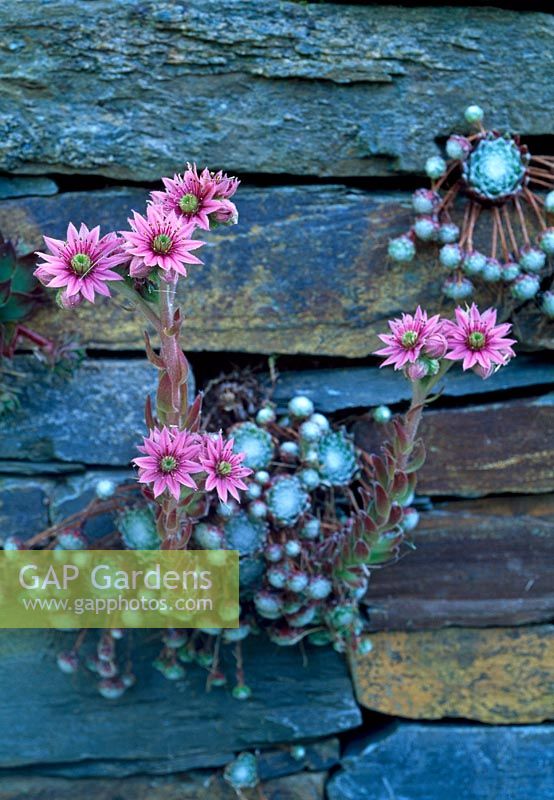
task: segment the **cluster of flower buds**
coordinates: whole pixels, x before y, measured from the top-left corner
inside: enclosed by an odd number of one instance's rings
[[[121,629],[112,629],[102,633],[98,640],[95,652],[81,659],[80,648],[83,636],[79,637],[73,649],[58,653],[57,662],[59,669],[66,674],[75,674],[83,665],[87,670],[97,676],[99,680],[97,687],[100,695],[107,699],[117,699],[136,683],[136,679],[133,673],[129,670],[126,659],[119,659],[117,655],[117,641],[123,638],[126,633]]]
[[[468,309],[456,308],[454,320],[445,319],[438,315],[430,316],[418,306],[414,315],[404,313],[401,318],[389,321],[391,333],[378,335],[386,346],[375,353],[387,357],[381,366],[393,365],[396,370],[403,369],[408,380],[417,381],[435,377],[440,373],[443,361],[461,361],[464,370],[472,369],[483,378],[487,378],[514,356],[513,345],[516,341],[506,337],[512,326],[508,323],[496,324],[497,313],[495,309],[488,309],[482,313],[473,303]]]
[[[207,168],[199,173],[195,165],[188,165],[183,174],[177,174],[172,178],[163,178],[164,191],[153,191],[145,216],[135,211],[129,221],[130,230],[110,232],[101,237],[99,227],[89,229],[84,223],[78,228],[69,223],[65,241],[44,237],[48,252],[39,252],[41,260],[34,274],[45,286],[58,290],[58,304],[64,308],[74,308],[86,300],[94,302],[97,294],[110,296],[110,283],[133,279],[135,286],[145,290],[157,285],[160,278],[170,283],[187,274],[187,265],[202,263],[194,253],[204,242],[192,238],[196,228],[204,230],[238,222],[238,212],[231,199],[238,187],[239,181],[220,172],[212,173]]]
[[[532,157],[518,137],[483,129],[483,110],[474,104],[465,110],[466,122],[477,127],[477,132],[468,136],[452,135],[446,142],[446,159],[436,155],[427,160],[425,170],[432,183],[431,187],[415,190],[411,203],[416,216],[409,232],[389,241],[388,253],[393,261],[408,262],[415,258],[417,242],[439,244],[439,264],[446,273],[443,286],[444,295],[457,302],[473,296],[477,280],[484,286],[506,287],[515,305],[533,299],[548,318],[554,319],[554,290],[544,287],[543,281],[551,272],[548,258],[554,255],[554,159],[540,156]],[[481,252],[473,245],[479,226],[492,241],[490,253]],[[462,212],[455,204],[461,196],[466,202]],[[532,187],[549,190],[545,197],[535,192]],[[458,223],[452,219],[460,211]]]

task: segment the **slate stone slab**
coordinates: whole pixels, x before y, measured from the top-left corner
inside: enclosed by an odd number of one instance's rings
[[[554,494],[537,497],[521,496],[490,498],[479,501],[457,501],[442,503],[422,514],[421,521],[413,536],[415,549],[391,567],[372,571],[366,600],[373,630],[411,630],[449,626],[483,627],[521,625],[551,621],[554,617]]]
[[[4,176],[0,178],[0,199],[3,199],[28,196],[49,196],[57,193],[58,189],[57,184],[51,179],[44,177],[14,177]]]
[[[58,376],[31,356],[21,356],[16,359],[15,365],[21,376],[18,380],[20,408],[0,420],[0,458],[39,462],[56,460],[81,464],[112,465],[116,466],[127,465],[136,452],[136,445],[144,431],[144,403],[146,392],[154,392],[157,372],[147,361],[103,360],[88,359],[68,378]]]
[[[554,439],[548,434],[554,423],[554,394],[550,393],[536,398],[438,410],[426,409],[421,427],[421,434],[427,450],[427,458],[418,478],[418,492],[422,494],[472,497],[509,492],[514,493],[544,493],[554,491]],[[387,432],[371,418],[365,417],[353,426],[358,445],[369,452],[375,452]]]
[[[49,505],[49,495],[53,487],[52,482],[41,480],[26,480],[5,478],[0,480],[0,541],[10,536],[18,536],[24,538],[28,538],[41,529],[47,527],[49,519],[48,509]]]
[[[226,690],[205,692],[205,672],[191,667],[183,681],[170,684],[151,668],[150,660],[155,654],[155,646],[139,648],[136,652],[136,669],[139,679],[135,688],[118,701],[105,701],[96,693],[93,679],[83,675],[74,680],[62,674],[55,665],[55,653],[68,644],[72,634],[34,631],[0,633],[0,667],[5,685],[11,687],[0,700],[0,767],[21,767],[32,764],[76,766],[77,770],[86,762],[88,776],[105,774],[108,762],[112,762],[108,774],[115,775],[118,765],[122,774],[176,772],[225,764],[240,750],[327,736],[356,727],[362,722],[344,660],[330,649],[309,648],[307,667],[298,648],[279,648],[260,639],[245,647],[245,669],[254,697],[244,704],[233,699]]]
[[[554,800],[554,778],[551,767],[551,755],[554,744],[554,726],[537,726],[497,727],[445,724],[440,725],[400,723],[388,729],[382,736],[369,738],[344,758],[344,768],[333,776],[327,786],[327,800],[455,800],[527,800],[531,797],[543,800]]]
[[[17,800],[22,797],[28,800],[236,800],[237,796],[233,789],[223,780],[220,774],[208,774],[202,773],[162,778],[140,777],[122,779],[68,780],[52,778],[22,777],[0,777],[0,800]],[[324,800],[325,773],[306,773],[284,777],[262,783],[266,800]],[[258,800],[257,790],[248,790],[243,794],[244,800]]]
[[[183,340],[186,350],[310,353],[362,356],[377,348],[376,332],[383,330],[389,317],[440,295],[441,278],[431,260],[409,266],[391,264],[386,256],[387,240],[409,225],[409,196],[400,194],[371,194],[335,186],[305,186],[239,190],[239,225],[202,236],[208,243],[201,254],[204,264],[190,269],[188,278],[179,284],[184,310]],[[131,209],[143,209],[149,194],[137,188],[63,194],[52,198],[0,202],[0,229],[20,239],[20,248],[28,252],[42,247],[41,233],[64,238],[69,220],[76,219],[108,229],[125,229]],[[143,319],[114,301],[85,304],[72,313],[62,313],[54,306],[39,313],[32,321],[35,327],[51,336],[73,333],[89,347],[143,350]]]
[[[554,626],[549,625],[517,628],[494,628],[484,629],[460,628],[406,633],[402,632],[378,633],[372,636],[373,650],[368,655],[355,657],[352,662],[357,698],[364,707],[381,713],[415,719],[437,719],[445,717],[455,717],[500,724],[520,724],[554,719]]]
[[[290,371],[280,373],[273,398],[280,410],[284,410],[289,399],[298,393],[311,398],[319,411],[326,413],[355,408],[366,408],[384,403],[393,405],[410,398],[410,384],[400,374],[388,369],[381,369],[377,366]],[[509,368],[500,370],[485,381],[471,371],[451,370],[437,387],[445,397],[457,397],[485,395],[491,393],[506,392],[512,389],[547,387],[554,385],[554,362],[543,357],[519,354],[517,358],[509,364]]]
[[[31,174],[69,172],[101,174],[120,179],[153,180],[189,159],[237,171],[315,175],[384,175],[421,170],[426,156],[436,152],[435,138],[460,128],[464,106],[476,101],[491,109],[491,123],[539,136],[551,132],[550,110],[554,100],[551,66],[548,59],[554,22],[550,16],[476,7],[401,8],[270,1],[260,4],[234,0],[223,5],[215,0],[194,0],[176,5],[157,0],[96,1],[94,25],[89,24],[90,5],[84,0],[43,0],[28,6],[3,0],[0,6],[2,40],[7,44],[0,57],[0,76],[6,79],[0,105],[0,167],[5,171]],[[163,118],[163,132],[151,122]]]
[[[203,235],[207,243],[201,254],[205,264],[189,270],[189,276],[179,284],[185,317],[183,341],[187,351],[241,351],[259,353],[309,353],[363,358],[378,348],[378,333],[387,330],[387,320],[420,304],[430,311],[448,312],[441,289],[444,276],[438,268],[434,248],[421,249],[416,260],[406,266],[392,263],[386,254],[388,240],[411,225],[410,194],[391,192],[368,193],[339,186],[241,187],[237,197],[240,213],[239,225]],[[145,189],[123,188],[83,192],[68,192],[49,198],[25,198],[0,202],[0,231],[18,240],[21,253],[43,248],[42,233],[64,239],[69,220],[83,220],[90,226],[100,224],[104,230],[125,228],[131,209],[144,209],[148,196]],[[73,335],[90,348],[143,350],[143,318],[115,299],[84,305],[73,312],[62,313],[53,305],[39,312],[32,324],[47,336]],[[541,349],[554,346],[553,327],[539,317],[526,330],[521,348],[534,349],[539,336]],[[366,373],[352,372],[353,389],[358,395],[365,390]],[[460,391],[477,391],[477,379],[469,377],[452,387],[460,386]],[[489,247],[489,236],[484,225],[481,232],[486,240],[475,245]],[[511,380],[504,377],[490,379],[489,384]],[[390,389],[393,396],[405,389]],[[390,386],[384,376],[376,379]],[[551,380],[551,370],[544,379]]]

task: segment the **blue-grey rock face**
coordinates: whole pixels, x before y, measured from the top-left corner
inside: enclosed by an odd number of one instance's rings
[[[10,76],[0,106],[0,168],[30,174],[65,172],[90,173],[132,180],[155,180],[188,159],[241,171],[314,175],[372,175],[421,170],[426,157],[438,152],[434,137],[448,134],[462,121],[462,109],[477,98],[482,106],[496,109],[493,123],[540,135],[550,130],[554,93],[547,66],[554,23],[550,16],[474,7],[402,8],[387,6],[237,0],[224,4],[214,0],[190,0],[186,3],[96,0],[93,19],[87,0],[52,0],[30,3],[0,2],[1,31],[0,74]]]
[[[0,767],[23,767],[30,764],[59,765],[58,774],[72,774],[72,765],[78,774],[131,774],[135,772],[175,772],[224,764],[232,759],[234,752],[258,746],[316,738],[355,728],[362,722],[344,660],[330,649],[309,648],[306,666],[298,648],[279,648],[260,638],[245,647],[245,670],[254,697],[246,703],[237,702],[224,688],[205,693],[205,671],[190,667],[184,680],[170,684],[150,666],[156,647],[137,647],[136,671],[139,683],[118,701],[106,701],[96,693],[93,678],[79,675],[73,680],[56,669],[55,653],[68,646],[73,634],[42,631],[2,631],[0,635],[0,669],[5,687],[10,686],[0,705]],[[228,667],[231,678],[234,659],[229,655]]]
[[[328,800],[530,800],[552,800],[554,796],[554,774],[552,770],[552,750],[554,746],[554,726],[493,727],[469,725],[444,725],[400,723],[371,738],[343,759],[343,769],[336,773],[327,786]]]
[[[54,461],[117,466],[128,465],[145,430],[144,405],[146,394],[155,390],[157,370],[146,361],[104,360],[88,359],[68,378],[56,374],[32,357],[17,357],[14,365],[20,376],[17,381],[20,405],[17,410],[0,418],[0,458],[28,461]]]

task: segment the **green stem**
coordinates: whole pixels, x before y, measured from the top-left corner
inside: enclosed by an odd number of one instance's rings
[[[424,408],[433,389],[453,365],[454,361],[443,359],[439,370],[436,375],[427,378],[422,380],[413,382],[412,393],[412,398],[407,417],[409,421],[406,426],[407,435],[411,445],[414,444],[422,417]],[[410,453],[410,452],[406,453],[406,462]]]

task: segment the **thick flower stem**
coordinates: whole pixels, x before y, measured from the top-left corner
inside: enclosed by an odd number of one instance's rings
[[[181,348],[179,340],[180,332],[180,313],[175,308],[175,284],[167,283],[160,291],[160,306],[161,326],[160,335],[161,349],[160,354],[164,364],[164,370],[160,373],[159,384],[159,395],[165,407],[166,424],[181,427],[188,409],[188,395],[187,386],[189,369],[188,362]],[[170,395],[166,397],[166,387]],[[164,387],[164,380],[168,385]]]
[[[400,461],[398,466],[402,469],[406,467],[414,445],[416,440],[423,413],[425,406],[430,400],[431,394],[434,388],[452,366],[454,362],[444,359],[441,363],[441,367],[436,375],[422,380],[413,382],[412,397],[409,409],[404,418],[405,422],[404,428],[408,444],[406,449],[406,453]]]

